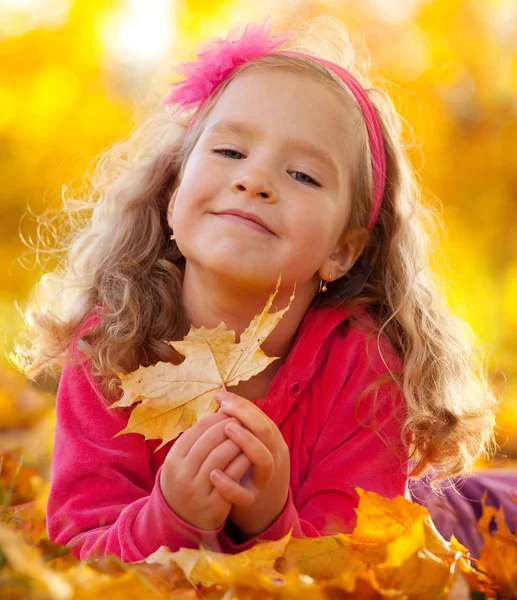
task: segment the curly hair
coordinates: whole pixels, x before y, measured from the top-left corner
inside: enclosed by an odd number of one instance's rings
[[[73,339],[100,379],[107,399],[118,398],[120,381],[113,371],[126,372],[161,361],[177,362],[181,358],[163,340],[183,339],[190,327],[182,302],[182,280],[186,260],[169,236],[166,211],[185,163],[202,132],[205,118],[231,81],[250,69],[283,68],[313,76],[337,92],[355,114],[358,147],[353,184],[354,203],[347,230],[366,226],[371,204],[373,182],[370,149],[360,108],[346,85],[331,71],[309,58],[272,53],[239,66],[222,82],[203,107],[186,136],[193,113],[173,117],[161,102],[151,102],[149,112],[124,140],[117,141],[100,155],[75,198],[63,187],[63,212],[69,230],[57,234],[53,253],[60,259],[54,271],[43,276],[32,292],[26,313],[31,335],[19,349],[33,378],[44,372],[60,371]],[[362,83],[378,115],[384,138],[387,163],[387,182],[379,218],[349,276],[328,284],[328,293],[315,295],[313,305],[348,303],[353,321],[365,308],[374,319],[373,337],[386,336],[403,360],[404,372],[391,374],[401,387],[408,408],[402,434],[411,444],[414,465],[410,476],[419,478],[432,468],[439,473],[437,479],[465,472],[481,454],[489,455],[496,447],[493,430],[498,402],[490,388],[483,363],[484,357],[470,327],[447,306],[436,271],[431,268],[431,249],[437,246],[432,232],[443,225],[439,210],[423,202],[421,190],[408,156],[409,143],[402,138],[402,120],[382,82],[373,86],[371,59],[340,22],[328,16],[313,19],[289,48],[330,60],[349,70]],[[42,216],[41,224],[53,230],[55,217]],[[357,285],[366,270],[370,274],[364,286]]]

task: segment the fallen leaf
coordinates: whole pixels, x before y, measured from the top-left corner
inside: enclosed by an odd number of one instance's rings
[[[371,572],[375,587],[380,593],[387,596],[412,597],[422,600],[429,600],[441,597],[448,592],[455,582],[454,572],[456,560],[452,557],[450,561],[436,556],[423,548],[410,556],[399,566],[390,566],[387,562],[383,565],[377,565]]]
[[[29,578],[42,590],[47,592],[56,600],[67,600],[73,597],[73,587],[59,574],[54,572],[46,567],[37,549],[27,545],[21,536],[14,530],[4,525],[0,525],[0,547],[7,560],[8,565],[14,573],[23,575]]]
[[[502,506],[498,509],[486,504],[487,493],[485,489],[482,499],[482,515],[476,527],[483,536],[484,543],[481,550],[477,568],[486,573],[495,584],[505,593],[517,596],[517,536],[511,533],[506,522]],[[494,518],[497,526],[497,532],[492,532],[489,525]]]
[[[302,573],[314,579],[329,579],[329,586],[339,588],[349,593],[353,592],[356,588],[358,576],[362,576],[367,580],[368,572],[368,566],[354,550],[351,544],[351,535],[338,534],[333,536],[324,536],[317,538],[294,538],[290,541],[282,558],[277,561],[276,567],[280,572],[285,573],[297,569]]]
[[[17,457],[11,453],[3,451],[0,455],[0,504],[9,505],[15,505],[27,503],[35,499],[38,489],[42,484],[42,480],[37,470],[31,467],[28,467],[23,464],[23,456]]]
[[[355,548],[364,558],[373,564],[380,564],[387,562],[392,566],[399,566],[410,556],[425,546],[425,517],[430,517],[429,513],[426,508],[410,501],[401,496],[392,499],[386,498],[371,491],[355,488],[360,497],[357,509],[357,522],[351,538]]]
[[[25,503],[25,504],[13,506],[0,506],[0,523],[7,525],[14,529],[18,530],[27,544],[36,545],[40,540],[46,530],[45,512],[36,501]]]
[[[391,499],[379,495],[373,492],[356,488],[360,498],[356,511],[358,516],[356,527],[350,537],[353,550],[365,563],[370,565],[369,575],[372,586],[380,593],[388,596],[399,595],[422,598],[433,598],[448,593],[457,581],[456,573],[460,571],[469,575],[471,582],[472,570],[459,549],[454,547],[442,537],[436,529],[426,508],[412,502],[401,496]]]
[[[241,336],[239,343],[235,342],[235,331],[226,329],[224,322],[214,329],[192,327],[184,340],[167,342],[186,358],[180,365],[162,362],[149,367],[142,367],[127,375],[118,373],[124,395],[120,400],[112,404],[109,408],[126,407],[138,402],[131,414],[126,428],[117,434],[140,433],[147,439],[163,439],[157,450],[194,424],[199,419],[217,410],[218,406],[214,399],[215,392],[225,386],[232,386],[249,379],[263,370],[278,357],[267,357],[259,347],[272,331],[289,308],[294,296],[294,291],[287,307],[274,313],[269,312],[280,285],[280,276],[275,290],[270,296],[262,313],[256,316]]]
[[[196,585],[208,586],[219,585],[225,585],[229,586],[244,585],[251,587],[259,585],[272,589],[276,587],[273,582],[277,580],[282,581],[282,576],[274,567],[276,560],[282,556],[291,537],[290,533],[279,540],[258,542],[255,546],[245,551],[235,554],[224,554],[201,549],[200,550],[183,548],[176,552],[171,552],[167,547],[163,546],[145,559],[145,563],[167,565],[172,561],[180,567],[189,581]]]

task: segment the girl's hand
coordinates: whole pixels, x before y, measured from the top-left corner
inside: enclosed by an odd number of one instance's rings
[[[201,419],[179,437],[169,451],[165,459],[160,476],[160,486],[167,502],[174,512],[185,521],[200,529],[215,530],[225,523],[231,508],[231,502],[224,498],[214,486],[209,477],[211,470],[220,469],[230,481],[239,481],[250,467],[250,462],[238,445],[226,437],[225,426],[231,422],[237,425],[238,421],[219,411]]]
[[[242,426],[238,422],[224,423],[224,429],[229,438],[239,446],[251,462],[251,473],[239,483],[239,479],[230,477],[221,470],[212,480],[216,488],[224,498],[233,504],[229,517],[247,536],[255,536],[272,524],[284,509],[287,500],[289,487],[290,465],[289,449],[280,431],[274,422],[249,400],[229,392],[220,391],[216,395],[216,401],[221,402],[221,409],[229,416],[236,417]]]

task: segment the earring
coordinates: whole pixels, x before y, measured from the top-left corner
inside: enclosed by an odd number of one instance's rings
[[[171,241],[175,239],[175,237],[173,233],[172,235],[171,233],[170,238]]]
[[[320,281],[318,293],[325,292],[327,291],[327,285],[328,281],[321,279]],[[330,272],[329,274],[329,281],[332,279]]]

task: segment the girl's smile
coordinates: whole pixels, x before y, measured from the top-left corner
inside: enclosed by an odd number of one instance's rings
[[[229,211],[218,213],[214,213],[215,216],[226,220],[230,223],[234,223],[238,225],[242,225],[252,229],[264,235],[273,236],[276,235],[266,227],[262,225],[258,222],[249,217],[243,215],[235,214],[237,212],[245,212],[243,211],[234,211],[233,213]]]

